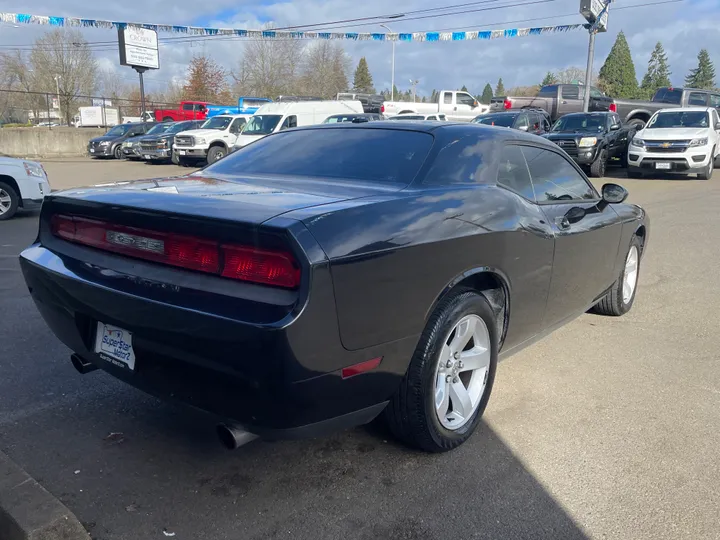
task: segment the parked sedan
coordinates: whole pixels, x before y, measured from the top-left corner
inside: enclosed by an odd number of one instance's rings
[[[516,129],[537,135],[541,135],[550,130],[550,117],[548,113],[541,109],[529,109],[527,110],[516,110],[505,112],[499,112],[480,115],[473,119],[472,123]]]
[[[681,174],[697,174],[698,179],[707,180],[711,178],[716,164],[720,165],[720,119],[716,108],[678,108],[661,110],[654,114],[647,124],[631,141],[628,153],[628,176],[639,178],[646,173],[659,172]]]
[[[616,184],[605,184],[600,195],[573,161],[552,142],[516,131],[464,124],[407,122],[371,122],[307,127],[272,134],[191,175],[52,193],[42,207],[38,240],[20,255],[21,268],[36,306],[54,333],[73,351],[72,362],[82,374],[99,367],[130,384],[162,398],[182,400],[228,419],[218,430],[226,445],[233,448],[258,436],[275,438],[313,436],[364,423],[383,413],[397,437],[409,445],[431,452],[447,451],[465,442],[477,427],[491,394],[498,358],[509,356],[591,308],[604,315],[624,315],[634,304],[642,255],[648,242],[649,223],[641,207],[623,203],[628,193]]]
[[[544,136],[561,147],[577,163],[587,171],[590,176],[599,178],[604,177],[608,163],[612,158],[618,160],[623,167],[627,165],[627,153],[629,142],[635,134],[635,124],[622,124],[619,115],[613,112],[571,113],[562,117],[554,124],[550,132]]]

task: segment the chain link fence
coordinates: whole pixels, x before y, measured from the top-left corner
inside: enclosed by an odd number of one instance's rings
[[[0,125],[7,127],[38,127],[50,129],[61,126],[82,127],[106,127],[134,121],[154,121],[154,111],[158,109],[177,109],[180,104],[145,100],[145,111],[150,114],[142,115],[142,103],[139,99],[109,98],[102,96],[69,96],[43,92],[4,89],[0,88]]]

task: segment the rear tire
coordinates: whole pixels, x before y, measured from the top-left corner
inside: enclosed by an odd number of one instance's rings
[[[630,243],[620,275],[608,293],[602,298],[598,302],[591,310],[594,313],[607,316],[621,316],[627,313],[633,306],[637,289],[642,251],[642,243],[638,237],[635,235]]]
[[[164,117],[162,121],[165,122],[170,122],[174,121],[172,117],[167,116],[165,117]]]
[[[19,205],[19,196],[13,187],[3,182],[0,182],[0,221],[11,219],[17,212]]]
[[[715,159],[710,159],[708,164],[702,172],[697,174],[697,178],[701,180],[708,180],[712,178],[713,173],[714,169],[714,165]],[[714,148],[711,154],[714,154],[715,150]]]
[[[122,150],[121,145],[118,144],[113,150],[113,156],[114,158],[119,160],[122,159]]]
[[[444,452],[456,448],[467,440],[477,428],[491,394],[497,364],[498,346],[496,318],[486,299],[475,291],[464,289],[440,301],[426,325],[402,382],[384,413],[386,421],[394,435],[405,444],[429,452]],[[475,369],[463,364],[463,360],[469,364],[472,358],[473,365],[483,366]],[[462,333],[473,336],[463,345]]]
[[[607,164],[608,154],[606,149],[602,149],[599,154],[596,160],[591,164],[590,169],[590,176],[594,178],[600,178],[604,177],[606,170]]]

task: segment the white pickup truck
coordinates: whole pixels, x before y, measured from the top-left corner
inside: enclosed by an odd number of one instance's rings
[[[475,97],[468,93],[463,91],[456,91],[444,90],[439,93],[438,103],[428,103],[385,101],[381,112],[386,116],[392,116],[404,113],[412,113],[425,114],[440,113],[445,115],[448,121],[470,121],[477,116],[485,113],[489,110],[489,106],[480,104]]]
[[[45,196],[49,194],[51,190],[45,170],[41,164],[33,161],[4,157],[0,157],[0,221],[12,218],[19,209],[28,210],[39,208]]]
[[[237,114],[235,115],[220,115],[207,119],[199,129],[184,131],[177,134],[174,139],[174,146],[173,151],[177,159],[178,164],[186,166],[198,161],[205,160],[210,165],[230,153],[241,131],[252,115],[246,114]]]

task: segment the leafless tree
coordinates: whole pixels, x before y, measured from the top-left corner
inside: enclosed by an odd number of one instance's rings
[[[303,64],[303,72],[300,83],[304,93],[329,98],[333,97],[338,93],[348,90],[348,73],[350,69],[350,59],[339,42],[327,41],[318,41],[307,48]]]
[[[34,118],[38,120],[41,111],[47,110],[50,105],[46,96],[42,94],[33,94],[29,92],[37,91],[37,74],[21,51],[16,50],[8,53],[0,53],[0,71],[2,79],[2,87],[16,92],[6,92],[6,110],[31,110]]]
[[[305,44],[299,40],[258,40],[245,43],[243,52],[237,71],[230,74],[235,82],[233,90],[236,95],[246,95],[258,97],[268,97],[273,99],[280,95],[298,93],[298,83]]]
[[[568,84],[580,82],[584,85],[586,70],[575,66],[571,66],[557,73],[557,79],[559,84]],[[597,85],[598,79],[598,73],[593,73],[591,85]]]
[[[34,71],[35,82],[41,91],[59,94],[61,111],[69,125],[77,107],[77,97],[83,95],[92,95],[96,88],[97,78],[97,63],[86,41],[79,30],[57,29],[47,33],[37,40],[30,55],[30,62]]]
[[[117,100],[125,97],[129,94],[131,87],[121,74],[112,69],[100,70],[98,76],[98,81],[97,90],[100,94],[102,96],[111,100]]]

